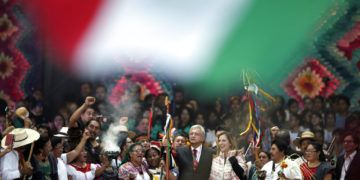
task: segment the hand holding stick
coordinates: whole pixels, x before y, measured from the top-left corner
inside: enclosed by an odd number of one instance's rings
[[[27,179],[26,178],[26,175],[30,174],[28,173],[32,174],[29,172],[31,170],[32,172],[32,168],[30,162],[33,151],[34,146],[34,142],[32,142],[28,158],[24,165],[24,169],[23,167],[24,171],[25,175],[24,174],[23,180]]]

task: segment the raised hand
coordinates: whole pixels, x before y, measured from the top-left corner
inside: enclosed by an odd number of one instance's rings
[[[104,166],[106,168],[110,166],[110,162],[107,156],[103,154],[103,155],[100,156],[100,160],[103,167]]]
[[[95,97],[89,96],[87,96],[84,103],[86,106],[90,106],[93,105],[96,101]]]
[[[91,135],[88,129],[85,129],[82,137],[83,138],[86,140],[89,139],[89,138]]]
[[[120,117],[119,122],[120,125],[126,125],[128,121],[128,117]]]

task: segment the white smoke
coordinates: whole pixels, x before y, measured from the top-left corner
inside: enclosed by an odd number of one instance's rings
[[[110,125],[109,128],[102,138],[102,146],[105,152],[120,152],[119,142],[125,139],[126,139],[128,130],[126,126],[128,119],[127,117],[121,117],[118,122],[116,122]],[[125,133],[122,132],[127,132]]]

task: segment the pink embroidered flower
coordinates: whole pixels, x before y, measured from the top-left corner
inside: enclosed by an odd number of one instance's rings
[[[322,64],[317,60],[312,58],[312,59],[305,61],[304,65],[300,66],[293,71],[282,85],[288,95],[294,98],[300,102],[302,102],[302,98],[306,96],[310,97],[314,97],[318,95],[322,96],[326,98],[333,94],[340,84],[340,82],[331,71],[327,69],[327,67]]]
[[[297,78],[295,79],[293,83],[294,87],[297,92],[302,98],[307,97],[313,98],[318,95],[319,95],[321,91],[324,86],[324,83],[322,82],[322,78],[316,73],[309,68],[311,67],[307,67],[306,69],[299,73]]]

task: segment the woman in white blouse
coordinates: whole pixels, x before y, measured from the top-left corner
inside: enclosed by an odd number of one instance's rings
[[[234,140],[231,134],[227,132],[224,132],[218,135],[218,146],[217,144],[218,149],[217,156],[213,159],[211,171],[210,176],[210,180],[221,180],[246,179],[245,175],[247,171],[247,167],[245,162],[244,157],[242,152],[236,150],[236,145]]]
[[[91,180],[96,178],[94,177],[98,177],[101,176],[104,172],[106,168],[110,166],[108,159],[102,156],[102,154],[100,158],[102,162],[102,165],[89,163],[86,162],[87,158],[87,151],[84,148],[74,161],[66,166],[68,178],[70,180]]]

